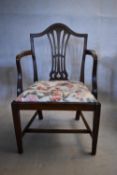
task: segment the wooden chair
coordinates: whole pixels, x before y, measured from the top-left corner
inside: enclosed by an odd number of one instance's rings
[[[90,134],[92,141],[92,149],[91,154],[94,155],[96,154],[97,143],[99,126],[100,116],[100,110],[101,106],[99,101],[97,99],[97,56],[95,52],[87,49],[87,44],[88,34],[83,34],[77,33],[72,30],[67,26],[63,24],[59,23],[55,23],[40,33],[30,34],[31,50],[24,51],[16,56],[16,62],[18,75],[17,84],[17,98],[11,103],[15,131],[18,151],[19,153],[23,152],[22,140],[23,136],[27,133],[37,133],[35,132],[44,133],[79,133]],[[72,111],[76,111],[76,115],[75,119],[77,120],[81,117],[87,129],[53,129],[31,128],[30,126],[34,120],[37,115],[41,121],[43,118],[42,110],[51,110]],[[36,61],[35,40],[40,39],[45,36],[48,41],[48,44],[50,44],[51,62],[51,69],[49,75],[49,80],[39,80],[38,77],[37,66]],[[84,40],[83,41],[82,60],[81,64],[80,73],[80,77],[77,81],[71,80],[68,75],[69,69],[66,67],[67,63],[67,57],[69,57],[68,53],[66,57],[66,51],[69,50],[69,43],[72,36],[75,38]],[[23,90],[23,82],[22,73],[21,60],[26,56],[31,56],[32,58],[34,82],[27,90]],[[87,54],[92,60],[92,88],[91,93],[88,87],[84,84],[85,74],[85,62]],[[20,110],[32,110],[36,111],[31,119],[24,129],[21,129]],[[88,123],[84,117],[83,111],[93,111],[93,120],[92,127],[89,126]],[[44,65],[41,65],[42,72]],[[74,40],[70,43],[73,44]],[[41,60],[38,62],[41,64]],[[45,52],[44,48],[42,51]],[[43,45],[41,43],[41,48]]]

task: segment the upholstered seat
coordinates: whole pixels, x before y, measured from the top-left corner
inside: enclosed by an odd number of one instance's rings
[[[69,81],[40,81],[36,82],[27,89],[17,97],[16,101],[27,102],[64,102],[95,102],[97,101],[95,97],[94,97],[86,86],[81,82]]]

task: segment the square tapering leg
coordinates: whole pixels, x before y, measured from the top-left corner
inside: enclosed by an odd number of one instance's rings
[[[96,155],[97,145],[98,135],[99,129],[100,115],[101,105],[99,104],[100,105],[96,105],[96,108],[94,112],[93,121],[93,128],[92,143],[92,155]]]
[[[13,120],[15,131],[16,140],[17,144],[18,153],[22,153],[23,152],[22,141],[22,136],[21,127],[20,112],[17,107],[17,105],[13,102],[11,106],[12,108]]]

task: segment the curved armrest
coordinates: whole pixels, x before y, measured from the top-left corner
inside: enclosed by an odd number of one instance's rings
[[[20,60],[26,56],[32,55],[32,51],[31,50],[27,50],[22,52],[16,56],[16,63],[18,76],[17,79],[17,95],[19,95],[23,90],[22,76],[22,71],[21,64]]]
[[[86,50],[85,53],[85,55],[90,55],[93,59],[93,63],[92,76],[92,91],[93,95],[97,98],[98,94],[97,93],[97,66],[98,60],[96,52],[93,50]]]
[[[16,60],[19,60],[26,56],[32,55],[32,51],[30,50],[26,50],[22,52],[16,56]]]

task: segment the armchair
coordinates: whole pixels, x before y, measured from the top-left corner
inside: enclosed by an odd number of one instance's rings
[[[89,50],[88,51],[87,46],[88,34],[77,33],[72,30],[67,26],[63,24],[59,23],[55,23],[50,26],[40,33],[30,34],[31,49],[21,53],[16,56],[17,75],[17,98],[11,103],[15,132],[18,151],[19,153],[23,153],[22,137],[27,133],[36,133],[34,132],[43,133],[79,133],[90,134],[92,141],[92,147],[91,154],[94,155],[96,154],[98,135],[99,128],[100,114],[101,105],[97,98],[98,94],[97,93],[97,64],[98,60],[95,51]],[[87,129],[52,129],[32,128],[30,127],[36,116],[38,116],[40,120],[44,119],[42,111],[45,110],[76,111],[75,119],[77,120],[82,119],[86,128]],[[76,38],[83,38],[83,46],[81,67],[80,76],[79,80],[75,81],[74,80],[70,80],[68,70],[66,66],[67,60],[66,52],[68,48],[68,46],[71,36],[73,36]],[[35,40],[43,37],[45,35],[50,45],[51,61],[51,66],[49,76],[49,80],[39,80],[38,75],[37,60],[35,48]],[[23,88],[23,79],[21,61],[24,57],[26,59],[27,56],[31,56],[32,60],[33,68],[33,77],[34,83],[25,90]],[[89,55],[93,62],[92,73],[92,89],[91,92],[85,84],[85,60],[87,59],[87,55]],[[21,129],[20,110],[32,110],[36,111],[32,118],[23,130]],[[84,116],[83,111],[93,111],[93,123],[92,130],[90,127]],[[41,59],[40,62],[41,65]]]

